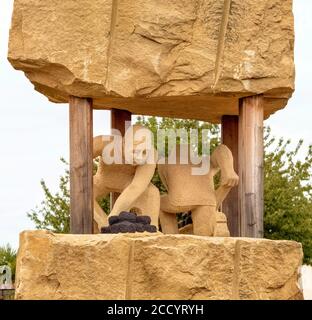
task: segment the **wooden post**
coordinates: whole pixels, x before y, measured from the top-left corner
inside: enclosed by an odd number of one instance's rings
[[[222,126],[222,143],[226,145],[231,151],[233,155],[234,165],[234,170],[238,175],[238,128],[239,120],[238,116],[226,115],[222,117],[221,128]],[[238,187],[234,187],[230,192],[227,197],[222,204],[222,212],[226,214],[230,235],[234,237],[240,236],[240,217],[239,206]]]
[[[239,175],[240,179],[239,188],[240,212],[241,223],[240,230],[240,235],[248,237],[263,237],[263,176],[263,95],[258,95],[240,99],[239,108],[239,141],[238,145],[239,163]]]
[[[131,122],[131,112],[127,111],[128,110],[112,109],[111,112],[111,129],[116,129],[120,131],[123,136],[124,136],[125,132],[125,125],[126,121]]]
[[[69,101],[70,135],[70,227],[71,233],[78,234],[89,234],[93,233],[93,156],[92,152],[93,144],[92,100],[84,98],[80,98],[71,96]]]
[[[127,121],[131,123],[131,112],[124,110],[116,109],[112,109],[111,112],[111,129],[115,129],[119,130],[123,137],[125,134],[126,127],[125,126]],[[118,193],[111,193],[110,198],[110,205],[111,211],[113,206],[119,195]]]

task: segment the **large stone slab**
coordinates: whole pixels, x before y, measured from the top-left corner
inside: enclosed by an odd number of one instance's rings
[[[37,90],[55,102],[67,102],[69,95],[92,97],[96,108],[119,108],[142,114],[194,118],[218,122],[223,114],[238,114],[238,97],[265,93],[265,117],[285,106],[294,88],[294,66],[293,47],[294,37],[292,0],[135,0],[53,0],[15,0],[10,39],[8,57],[14,68],[24,71]]]
[[[214,238],[186,235],[117,234],[105,235],[67,235],[55,234],[45,231],[27,231],[21,233],[17,264],[16,299],[111,299],[115,300],[130,299],[302,299],[302,291],[298,283],[300,276],[299,268],[302,261],[302,249],[300,244],[293,241],[276,241],[260,239],[238,238]]]

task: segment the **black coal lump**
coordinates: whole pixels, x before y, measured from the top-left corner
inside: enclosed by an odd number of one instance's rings
[[[158,231],[157,230],[156,226],[152,225],[144,225],[144,230],[148,232],[154,233]]]
[[[137,223],[141,223],[147,225],[149,225],[151,222],[151,218],[149,216],[145,216],[141,215],[143,216],[138,216],[136,217],[136,221]]]
[[[113,233],[132,233],[136,232],[136,228],[135,224],[132,223],[128,221],[122,221],[110,226],[112,234]]]
[[[105,234],[112,233],[111,230],[110,226],[106,227],[102,227],[101,229],[101,233]]]
[[[118,216],[112,216],[108,218],[109,225],[112,225],[119,222],[120,220]]]
[[[145,230],[144,225],[141,223],[135,223],[136,231],[139,232],[144,232]]]
[[[136,223],[135,222],[137,217],[135,213],[123,211],[119,215],[119,221],[127,221]]]

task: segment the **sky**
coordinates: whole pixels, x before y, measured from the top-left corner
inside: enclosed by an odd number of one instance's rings
[[[32,85],[21,71],[14,70],[7,61],[7,48],[13,0],[0,0],[0,91],[1,95],[0,106],[0,245],[10,243],[13,247],[18,248],[18,234],[23,230],[34,229],[34,225],[25,214],[32,209],[42,201],[44,197],[39,180],[44,179],[52,191],[57,191],[59,177],[64,171],[64,165],[59,161],[60,157],[69,158],[68,106],[64,104],[54,104],[50,102],[42,95],[34,90]],[[312,0],[294,0],[294,6],[296,37],[295,48],[296,70],[296,90],[287,107],[271,116],[264,124],[271,126],[273,134],[278,137],[291,138],[294,143],[300,139],[304,139],[306,148],[312,141],[312,109],[310,105],[310,100],[312,73],[312,39]],[[94,111],[94,135],[110,133],[110,111]]]

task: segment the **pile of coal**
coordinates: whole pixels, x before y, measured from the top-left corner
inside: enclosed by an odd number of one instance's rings
[[[152,219],[148,216],[138,216],[134,213],[130,212],[124,212],[119,213],[119,216],[113,216],[108,219],[109,225],[108,227],[101,227],[101,233],[126,233],[145,232],[143,231],[150,232],[157,232],[156,226],[150,224]]]

